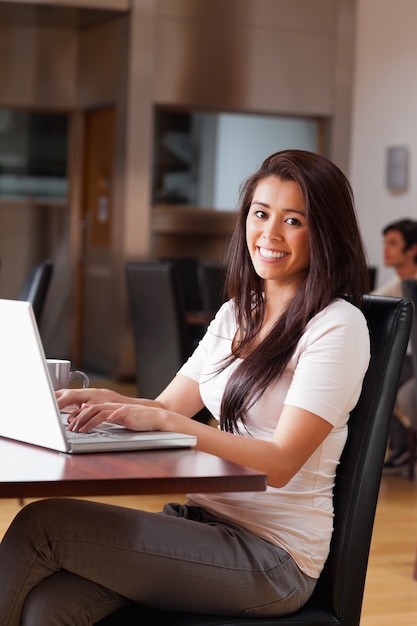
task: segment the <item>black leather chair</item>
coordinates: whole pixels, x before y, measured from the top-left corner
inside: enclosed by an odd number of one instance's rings
[[[136,371],[139,397],[155,398],[173,378],[190,353],[190,341],[185,316],[185,304],[175,264],[168,262],[129,262],[126,266],[127,287],[131,316],[135,349]]]
[[[376,267],[372,266],[368,266],[369,284],[369,288],[370,292],[371,292],[375,289],[377,276],[378,271]]]
[[[410,338],[412,359],[413,365],[414,375],[417,381],[417,280],[411,279],[407,279],[402,282],[402,289],[404,296],[412,301],[414,305],[414,312],[413,321]],[[417,444],[417,429],[410,424],[408,428],[409,433],[409,451],[410,455],[408,467],[408,476],[410,480],[414,480],[415,470],[415,460]]]
[[[51,260],[46,260],[34,266],[30,270],[23,286],[19,294],[19,300],[31,302],[36,320],[39,326],[42,315],[53,272],[53,264]]]
[[[202,308],[202,301],[200,289],[199,274],[199,263],[196,257],[163,257],[159,261],[172,263],[176,273],[181,295],[186,311],[190,312],[195,311],[200,311]],[[204,334],[206,329],[205,325],[194,324],[187,324],[187,332],[192,349],[196,347]]]
[[[199,264],[198,271],[203,310],[211,312],[216,312],[225,300],[224,286],[225,280],[225,270],[222,264],[208,261],[203,261]]]
[[[335,515],[333,536],[329,556],[311,599],[302,609],[290,615],[265,619],[250,619],[226,616],[191,614],[161,611],[133,605],[119,611],[99,622],[100,626],[128,626],[159,623],[177,626],[359,626],[370,544],[390,421],[398,387],[399,378],[409,338],[413,312],[411,300],[370,295],[365,298],[365,314],[369,325],[371,340],[371,362],[365,378],[360,398],[350,417],[348,438],[337,473],[334,496]]]
[[[163,262],[168,262],[173,264],[177,273],[178,280],[182,294],[186,310],[192,311],[197,310],[201,310],[201,298],[198,272],[199,264],[197,259],[193,257],[168,257],[160,259]]]
[[[402,282],[402,289],[404,296],[412,300],[414,307],[414,313],[410,339],[414,374],[417,381],[417,280],[411,279],[407,279]],[[415,475],[415,460],[417,445],[417,431],[411,424],[409,427],[409,452],[410,454],[408,470],[408,476],[410,480],[413,480]],[[417,553],[416,555],[413,572],[413,578],[417,581]]]

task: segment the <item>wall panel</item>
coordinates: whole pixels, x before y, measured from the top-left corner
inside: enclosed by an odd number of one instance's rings
[[[77,52],[77,33],[73,29],[41,27],[26,25],[10,25],[0,24],[0,86],[1,92],[0,103],[2,107],[14,106],[44,108],[72,108],[76,102]]]
[[[182,0],[175,2],[163,0],[159,4],[157,27],[157,68],[154,97],[156,102],[231,110],[244,110],[321,115],[331,114],[333,102],[334,63],[337,38],[337,2],[326,0],[307,2],[232,0],[226,3]]]

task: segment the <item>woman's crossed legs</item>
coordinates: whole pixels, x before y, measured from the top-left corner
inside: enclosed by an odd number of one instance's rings
[[[314,587],[315,581],[301,573],[288,553],[235,525],[213,517],[200,508],[183,505],[167,505],[162,513],[152,513],[86,501],[53,499],[40,501],[27,506],[17,515],[0,545],[0,626],[89,626],[131,601],[162,609],[238,615],[266,616],[294,611],[307,600]]]

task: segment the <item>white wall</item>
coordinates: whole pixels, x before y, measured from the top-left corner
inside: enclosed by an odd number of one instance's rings
[[[378,285],[393,276],[392,270],[383,267],[381,230],[389,222],[406,217],[417,218],[417,38],[416,34],[417,14],[417,0],[358,0],[355,60],[352,142],[350,177],[355,195],[360,222],[370,263],[379,267]],[[409,151],[409,185],[404,192],[393,193],[385,185],[386,151],[389,146],[406,145]]]

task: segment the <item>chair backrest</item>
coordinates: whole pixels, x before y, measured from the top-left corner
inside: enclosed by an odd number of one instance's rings
[[[199,264],[198,268],[202,305],[204,310],[212,312],[217,311],[225,300],[224,288],[225,280],[225,270],[222,264],[212,262],[204,261]]]
[[[347,442],[337,471],[334,494],[335,517],[333,534],[329,556],[311,599],[302,609],[290,615],[265,619],[236,618],[228,616],[202,615],[159,611],[131,606],[101,622],[102,626],[143,623],[168,623],[173,626],[359,626],[371,538],[390,423],[403,362],[410,334],[414,307],[409,299],[370,295],[365,297],[364,310],[370,332],[371,348],[371,358],[359,400],[350,417]]]
[[[194,257],[179,257],[175,258],[171,257],[165,257],[160,259],[161,262],[168,262],[173,264],[175,268],[179,285],[182,292],[182,296],[186,310],[190,311],[202,309],[198,271],[199,265],[198,260]]]
[[[417,377],[417,279],[406,279],[402,281],[402,291],[404,296],[412,301],[414,305],[414,309],[413,322],[410,337],[411,351],[413,366],[413,370],[416,377]]]
[[[126,266],[127,287],[134,341],[138,390],[141,397],[155,398],[171,380],[189,355],[190,344],[186,322],[184,302],[175,265],[170,262],[129,262]]]
[[[369,285],[369,289],[371,293],[375,288],[377,275],[378,271],[376,267],[370,266],[368,266]]]
[[[309,605],[326,609],[335,614],[344,626],[355,626],[359,625],[371,538],[390,423],[412,323],[413,307],[409,300],[373,295],[365,298],[365,314],[370,332],[371,348],[371,361],[364,380],[361,396],[349,419],[349,435],[339,466],[335,485],[334,500],[335,511],[334,530],[329,557]]]
[[[30,270],[19,295],[19,300],[31,302],[36,320],[39,326],[42,315],[53,271],[53,264],[51,260],[46,260],[34,266]]]

